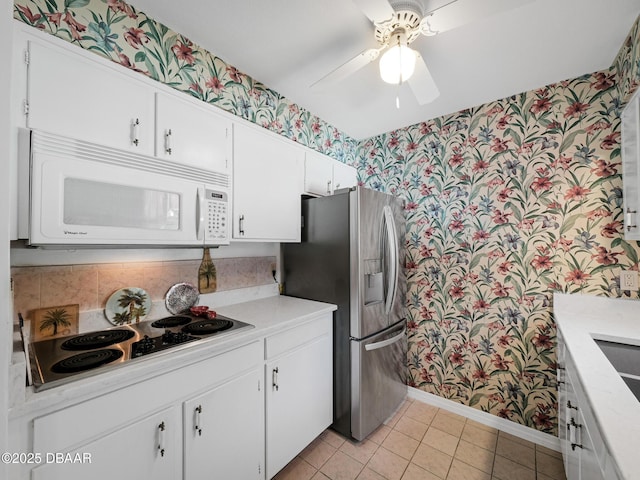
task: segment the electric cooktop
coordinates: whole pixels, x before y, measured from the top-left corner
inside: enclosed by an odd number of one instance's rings
[[[35,342],[31,343],[32,368],[34,388],[38,391],[106,371],[142,357],[162,353],[169,353],[193,343],[208,339],[225,337],[241,330],[253,328],[253,325],[219,315],[214,318],[205,318],[188,315],[174,315],[157,320],[125,325],[91,332]]]

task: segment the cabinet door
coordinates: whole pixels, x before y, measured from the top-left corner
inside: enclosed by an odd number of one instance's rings
[[[262,132],[258,128],[234,123],[233,144],[233,188],[234,202],[233,238],[267,241],[300,241],[301,219],[301,203],[300,199],[304,153],[300,147],[268,132]]]
[[[580,445],[575,448],[580,449],[580,479],[589,480],[605,480],[598,462],[598,452],[595,451],[593,441],[584,418],[582,414],[578,411],[580,424],[579,435]]]
[[[333,164],[333,180],[334,190],[356,186],[357,184],[357,171],[355,168],[334,159]]]
[[[317,152],[311,151],[305,151],[305,169],[304,178],[305,192],[309,194],[322,196],[331,194],[333,190],[333,164],[331,159]]]
[[[100,144],[151,155],[154,151],[154,102],[153,91],[146,85],[100,62],[98,58],[92,59],[85,54],[75,53],[52,44],[46,45],[37,40],[31,40],[29,44],[29,64],[28,68],[29,98],[28,127]]]
[[[332,340],[328,334],[317,340],[279,358],[267,363],[266,394],[266,429],[267,478],[271,478],[288,463],[315,438],[331,424],[333,415],[332,374]]]
[[[640,95],[636,91],[622,113],[621,118],[622,147],[621,151],[623,170],[623,185],[624,233],[626,240],[640,240],[639,214],[640,204]]]
[[[206,393],[184,403],[184,429],[185,447],[184,480],[213,479],[257,479],[264,476],[263,461],[264,443],[262,414],[263,408],[263,398],[260,386],[262,372],[254,370],[230,381]]]
[[[222,116],[213,111],[214,107],[206,105],[197,105],[198,101],[187,98],[181,98],[173,94],[156,92],[156,156],[205,169],[225,173],[230,172],[229,162],[231,155],[231,145],[230,138],[231,122]]]
[[[42,452],[44,464],[33,470],[32,480],[92,480],[135,479],[173,480],[180,478],[181,450],[181,443],[179,411],[178,407],[171,407],[118,430],[72,451],[66,456],[57,459],[57,461],[79,461],[67,463],[56,463],[56,457],[51,457],[52,462],[47,463],[46,453]],[[69,428],[79,428],[81,424],[69,426]]]

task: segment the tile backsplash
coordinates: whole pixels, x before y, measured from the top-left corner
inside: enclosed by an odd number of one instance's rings
[[[79,304],[82,322],[84,312],[104,309],[106,303],[111,294],[119,289],[129,287],[138,287],[147,291],[153,302],[162,302],[169,288],[176,283],[187,282],[197,287],[200,260],[180,261],[49,266],[12,267],[11,271],[14,295],[14,313],[20,312],[26,320],[30,320],[34,309],[70,304]],[[271,272],[276,269],[276,256],[271,256],[257,257],[219,258],[213,261],[217,271],[217,292],[272,284],[275,282]],[[80,324],[80,331],[84,330]]]

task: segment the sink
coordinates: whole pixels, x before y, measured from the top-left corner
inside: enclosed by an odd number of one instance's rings
[[[637,399],[640,401],[640,379],[627,377],[623,375],[621,375],[621,376],[623,380],[630,389]]]
[[[594,340],[610,362],[619,373],[624,373],[640,377],[640,346],[632,345],[622,343],[600,340]]]
[[[602,340],[595,339],[595,342],[622,378],[634,395],[640,402],[640,346]]]

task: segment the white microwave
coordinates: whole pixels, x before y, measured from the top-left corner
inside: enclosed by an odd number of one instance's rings
[[[33,130],[20,130],[20,142],[19,237],[26,239],[29,245],[46,247],[67,246],[213,246],[230,244],[230,178],[228,174],[205,170],[195,167]]]

